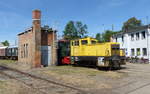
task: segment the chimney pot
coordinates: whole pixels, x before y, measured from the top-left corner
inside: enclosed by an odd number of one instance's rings
[[[35,20],[40,20],[41,18],[41,11],[39,10],[33,10],[32,15],[32,19]]]

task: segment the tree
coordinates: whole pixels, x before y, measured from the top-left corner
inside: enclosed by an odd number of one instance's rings
[[[97,33],[96,35],[96,39],[100,41],[98,42],[110,42],[110,39],[112,35],[118,33],[115,31],[107,30],[103,33]]]
[[[87,32],[87,26],[82,24],[82,22],[78,21],[77,22],[71,21],[69,21],[65,27],[65,30],[63,31],[63,35],[65,39],[70,40],[74,39],[81,38],[85,37],[85,35]]]
[[[104,40],[101,33],[97,33],[95,38],[100,42],[103,42]]]
[[[76,29],[73,21],[69,21],[65,27],[65,30],[63,31],[64,35],[63,35],[65,39],[69,39],[67,40],[78,38],[77,30]]]
[[[77,23],[76,21],[76,27],[78,34],[79,37],[81,38],[85,37],[85,34],[87,34],[87,25],[83,25],[82,22],[78,21]]]
[[[139,20],[134,17],[133,17],[129,19],[125,22],[124,23],[122,29],[122,31],[126,31],[125,32],[131,29],[135,29],[133,28],[138,27],[142,25],[142,24],[141,20]]]
[[[104,34],[103,32],[103,36],[104,42],[110,42],[110,40],[111,36],[116,32],[114,32],[110,30],[106,30]]]
[[[9,43],[6,39],[5,41],[1,43],[5,46],[9,46]]]

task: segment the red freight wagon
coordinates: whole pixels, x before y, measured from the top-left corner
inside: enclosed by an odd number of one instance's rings
[[[6,57],[6,50],[7,46],[3,46],[5,47],[0,47],[0,58],[3,59]]]

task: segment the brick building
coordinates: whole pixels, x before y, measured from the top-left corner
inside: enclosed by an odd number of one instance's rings
[[[18,55],[18,62],[25,63],[31,66],[32,67],[41,67],[41,65],[46,66],[51,65],[55,65],[57,60],[56,59],[56,52],[55,45],[56,35],[56,31],[51,28],[48,26],[41,27],[41,12],[38,10],[34,10],[32,13],[32,27],[27,29],[23,32],[19,34],[18,35],[19,40],[18,46],[19,50]]]

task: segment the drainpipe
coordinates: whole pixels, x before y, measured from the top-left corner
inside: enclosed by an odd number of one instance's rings
[[[148,28],[147,37],[147,47],[148,57],[148,61],[150,59],[149,56],[149,26],[148,24]]]

